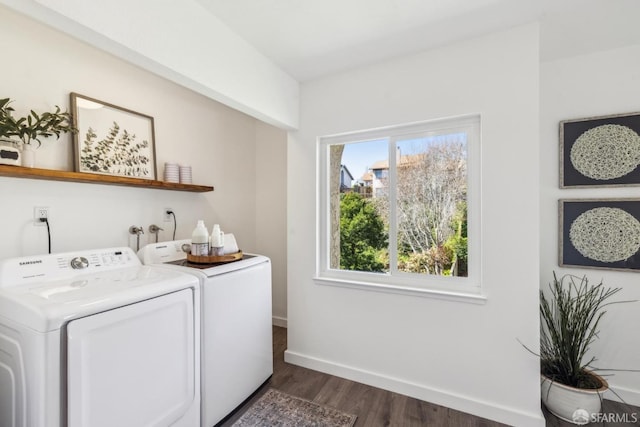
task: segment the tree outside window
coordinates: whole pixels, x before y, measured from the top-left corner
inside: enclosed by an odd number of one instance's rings
[[[439,126],[434,130],[427,124],[416,132],[413,124],[409,133],[404,129],[391,129],[383,138],[377,130],[370,139],[357,134],[323,142],[327,151],[328,197],[326,204],[328,240],[324,246],[328,252],[328,270],[374,273],[392,276],[405,274],[423,277],[468,277],[470,268],[469,256],[475,254],[470,250],[468,233],[469,225],[469,145],[478,139],[479,119],[475,118],[471,127],[453,125]],[[353,173],[354,179],[350,187],[340,182],[340,173],[345,167]],[[368,162],[364,168],[361,162]]]

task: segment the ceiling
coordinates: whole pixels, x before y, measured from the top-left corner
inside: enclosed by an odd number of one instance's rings
[[[640,1],[634,0],[197,0],[228,26],[295,79],[302,82],[344,70],[448,44],[453,42],[494,32],[539,20],[541,27],[541,61],[640,43],[640,27],[636,22],[640,14]]]

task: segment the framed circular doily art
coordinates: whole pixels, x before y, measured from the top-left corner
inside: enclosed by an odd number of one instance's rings
[[[565,199],[559,201],[560,234],[559,238],[560,242],[559,261],[560,266],[574,266],[620,270],[640,270],[640,199],[579,199],[573,200]]]
[[[640,113],[629,113],[616,115],[570,120],[560,122],[560,188],[583,187],[599,187],[640,185]]]

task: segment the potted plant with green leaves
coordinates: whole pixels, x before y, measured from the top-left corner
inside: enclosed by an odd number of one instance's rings
[[[56,105],[54,111],[39,114],[32,110],[26,116],[18,118],[12,116],[13,108],[9,107],[10,99],[2,99],[0,102],[0,108],[4,107],[4,111],[0,112],[0,131],[9,137],[17,136],[22,147],[22,162],[23,166],[33,167],[35,162],[35,149],[40,147],[42,142],[40,138],[45,138],[53,136],[59,139],[60,135],[64,133],[77,131],[72,122],[72,117],[70,113],[66,111],[62,111],[60,107]]]
[[[549,295],[540,290],[540,301],[541,335],[540,350],[542,401],[550,412],[567,421],[577,424],[586,424],[594,414],[600,413],[602,405],[602,393],[609,388],[606,380],[594,372],[593,363],[596,359],[589,351],[599,334],[599,326],[608,306],[628,301],[610,301],[611,297],[622,289],[605,287],[602,281],[596,285],[591,285],[586,276],[580,277],[567,274],[558,279],[554,271],[553,281],[549,286]]]
[[[4,99],[0,99],[0,142],[11,142],[9,138],[13,135],[13,130],[14,128],[11,121],[8,118],[14,110],[10,105],[11,101],[9,97]]]
[[[11,101],[10,98],[0,99],[0,164],[5,165],[21,165],[21,156],[18,142],[12,138],[14,128],[10,119],[9,118],[14,110],[10,105]]]

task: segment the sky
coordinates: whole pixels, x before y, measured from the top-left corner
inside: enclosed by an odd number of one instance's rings
[[[376,141],[369,141],[356,143],[346,144],[343,153],[342,160],[342,164],[346,165],[353,177],[356,181],[361,178],[371,165],[377,161],[388,159],[388,144],[387,140],[378,140]]]
[[[352,174],[354,182],[359,180],[366,171],[377,161],[388,159],[388,139],[381,139],[345,144],[342,158],[342,162]],[[454,133],[418,138],[411,138],[395,142],[402,155],[407,155],[425,152],[427,145],[432,144],[441,144],[453,139],[462,138],[466,140],[466,135],[463,133]]]

